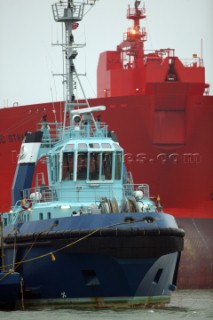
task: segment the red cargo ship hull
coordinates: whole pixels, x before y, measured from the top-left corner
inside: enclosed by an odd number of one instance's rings
[[[190,65],[185,66],[175,55],[174,50],[168,49],[145,53],[143,45],[146,40],[146,33],[144,28],[140,28],[139,21],[145,17],[145,8],[139,9],[137,0],[133,9],[128,9],[127,18],[133,20],[134,26],[125,33],[123,42],[117,47],[116,51],[105,52],[101,54],[98,66],[98,99],[90,99],[91,106],[103,105],[107,107],[101,119],[109,124],[110,130],[114,130],[126,152],[125,159],[128,170],[132,172],[135,184],[141,181],[150,185],[151,194],[155,196],[160,195],[161,201],[165,211],[174,215],[178,223],[186,232],[184,251],[182,255],[178,281],[179,288],[213,288],[213,169],[213,97],[208,95],[208,86],[205,82],[205,70],[202,60],[195,55]],[[36,129],[36,124],[45,116],[50,121],[60,121],[63,117],[63,103],[57,102],[0,109],[0,212],[9,211],[11,203],[11,188],[17,160],[22,139],[26,131],[32,131]],[[42,162],[38,169],[42,170]]]

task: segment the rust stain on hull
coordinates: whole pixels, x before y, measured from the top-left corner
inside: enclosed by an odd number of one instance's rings
[[[177,284],[179,289],[213,289],[213,219],[180,219],[176,219],[179,226],[185,230],[184,249],[182,253],[178,275],[178,279]]]

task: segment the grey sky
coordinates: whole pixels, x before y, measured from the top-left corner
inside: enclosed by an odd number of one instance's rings
[[[17,102],[21,105],[39,103],[63,99],[62,78],[53,77],[51,73],[62,73],[62,55],[59,47],[52,47],[51,42],[61,41],[61,26],[53,20],[51,4],[58,1],[50,0],[0,0],[0,108]],[[146,43],[146,49],[174,48],[181,59],[190,59],[193,53],[201,54],[201,39],[203,39],[203,56],[206,69],[206,82],[213,86],[213,24],[211,15],[213,11],[213,0],[146,0],[147,18],[143,24],[147,29],[149,39]],[[86,16],[80,26],[75,32],[75,42],[87,42],[86,48],[79,52],[76,63],[77,70],[81,73],[86,72],[87,76],[82,80],[88,97],[96,97],[96,71],[99,53],[106,50],[114,50],[121,41],[124,32],[131,25],[131,21],[126,21],[126,12],[128,4],[134,5],[134,0],[99,0]]]

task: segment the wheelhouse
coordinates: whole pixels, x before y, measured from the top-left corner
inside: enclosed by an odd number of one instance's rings
[[[107,141],[93,142],[71,141],[51,152],[48,157],[49,163],[48,169],[49,178],[49,182],[53,185],[58,182],[62,183],[82,181],[104,183],[112,183],[117,181],[121,181],[123,166],[123,150],[119,145],[119,144],[110,139]]]

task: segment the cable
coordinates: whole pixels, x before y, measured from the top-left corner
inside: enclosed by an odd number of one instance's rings
[[[14,263],[15,269],[16,269],[22,264],[38,260],[46,257],[49,256],[52,258],[54,254],[63,250],[74,245],[87,238],[96,233],[100,230],[106,228],[110,228],[115,226],[133,223],[132,221],[123,221],[125,222],[121,222],[114,224],[110,225],[101,227],[94,230],[87,234],[81,238],[62,247],[53,251],[51,251],[42,255],[24,260],[29,253],[32,249],[36,242],[38,238],[45,230],[44,230],[37,235],[35,240],[34,241],[31,245],[24,257],[21,261]],[[135,220],[134,223],[139,222],[141,222],[141,220]],[[5,267],[9,267],[13,264],[8,264],[10,265],[6,265]],[[51,226],[51,227],[52,228],[54,225]],[[0,282],[2,279],[1,277]]]

